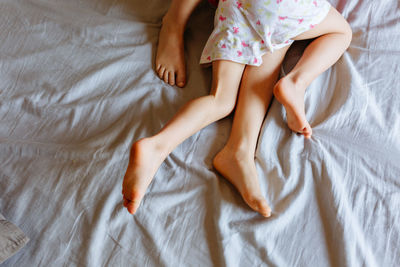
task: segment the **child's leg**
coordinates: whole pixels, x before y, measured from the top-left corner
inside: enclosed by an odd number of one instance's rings
[[[302,134],[307,138],[311,137],[312,131],[310,126],[305,117],[304,104],[304,94],[306,89],[315,78],[334,64],[340,57],[348,47],[351,41],[352,35],[351,28],[341,14],[332,7],[326,18],[319,24],[312,29],[296,37],[295,40],[309,39],[317,37],[306,49],[303,55],[297,64],[291,72],[280,80],[276,85],[274,89],[274,94],[278,101],[282,103],[286,110],[288,125],[291,130]]]
[[[151,137],[142,139],[134,143],[131,150],[130,161],[124,178],[123,185],[124,205],[130,213],[134,213],[138,207],[143,196],[147,188],[160,165],[172,150],[186,139],[205,126],[226,116],[233,110],[236,101],[238,89],[245,65],[240,64],[228,61],[215,61],[213,64],[213,81],[210,95],[204,96],[193,100],[189,102],[183,107],[179,111],[166,125],[159,133]]]
[[[270,209],[260,190],[254,158],[257,141],[261,126],[267,110],[272,98],[274,86],[278,78],[281,64],[288,47],[276,51],[272,54],[268,53],[263,56],[263,63],[260,67],[246,66],[243,76],[239,92],[239,96],[230,136],[226,145],[217,155],[214,159],[213,163],[215,168],[237,188],[248,205],[253,209],[266,217],[270,217]]]
[[[202,0],[172,0],[170,7],[163,19],[162,23],[162,27],[160,31],[156,59],[156,70],[160,78],[172,85],[176,84],[180,87],[184,86],[186,82],[186,74],[184,57],[183,34],[187,21],[194,9],[200,2]]]

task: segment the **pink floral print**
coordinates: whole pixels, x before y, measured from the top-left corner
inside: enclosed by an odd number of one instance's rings
[[[228,60],[240,63],[258,66],[262,64],[262,57],[265,53],[270,52],[291,44],[294,37],[313,28],[322,21],[330,10],[330,4],[325,0],[227,0],[215,1],[209,0],[215,4],[218,3],[214,23],[214,29],[205,46],[200,60],[200,64],[209,63],[215,60]]]

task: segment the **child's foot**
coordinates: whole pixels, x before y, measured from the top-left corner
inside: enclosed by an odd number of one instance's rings
[[[163,23],[159,35],[159,39],[156,58],[156,71],[160,78],[171,85],[176,85],[180,87],[184,86],[186,82],[185,64],[184,59],[183,28],[177,26],[173,20],[174,18],[171,19],[166,16],[163,19]]]
[[[252,209],[258,212],[265,217],[269,217],[271,213],[271,210],[261,192],[258,179],[256,168],[254,161],[254,157],[244,155],[244,153],[240,153],[236,151],[233,151],[226,147],[224,147],[216,156],[213,161],[213,164],[217,171],[220,173],[237,188],[245,201]]]
[[[122,192],[125,206],[131,214],[134,214],[139,206],[142,199],[157,170],[165,158],[165,152],[155,144],[149,137],[136,142],[132,145],[129,164],[124,179]]]
[[[277,100],[284,106],[286,110],[287,122],[290,129],[295,132],[304,135],[306,138],[310,138],[312,134],[312,130],[307,120],[305,115],[304,102],[304,97],[305,91],[307,86],[303,83],[299,82],[296,82],[288,75],[278,81],[274,88],[274,95]]]

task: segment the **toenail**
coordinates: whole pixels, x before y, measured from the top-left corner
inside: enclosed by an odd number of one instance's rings
[[[184,82],[179,82],[178,85],[179,86],[181,87],[184,86]]]

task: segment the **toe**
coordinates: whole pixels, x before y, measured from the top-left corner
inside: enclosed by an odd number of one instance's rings
[[[164,82],[167,83],[168,83],[169,73],[169,71],[165,70],[163,77]]]
[[[305,138],[310,139],[312,135],[312,132],[308,132],[303,134]]]
[[[268,205],[266,200],[262,197],[254,197],[251,201],[251,208],[258,212],[263,216],[265,217],[269,217],[270,215],[270,209]]]
[[[176,82],[177,86],[182,87],[184,87],[186,82],[185,71],[177,71],[177,73]]]
[[[169,84],[171,85],[175,85],[175,74],[172,70],[169,74]]]
[[[127,189],[126,191],[125,189],[125,194],[123,197],[124,202],[124,206],[127,208],[129,213],[134,214],[139,206],[142,198],[143,196],[144,195],[140,194],[140,191],[133,189]]]
[[[310,138],[312,134],[312,130],[311,126],[308,126],[308,131]]]
[[[310,138],[312,134],[312,130],[310,126],[311,125],[306,125],[308,126],[304,127],[300,133],[303,135],[304,135],[305,138]]]
[[[161,67],[158,71],[158,75],[160,79],[163,79],[163,76],[165,71],[165,67]]]
[[[161,64],[157,63],[156,64],[156,68],[155,68],[157,73],[158,71],[159,73],[160,67],[161,69]]]
[[[271,211],[268,205],[266,200],[261,196],[257,196],[250,194],[245,194],[244,196],[245,200],[250,207],[254,210],[258,212],[265,217],[269,217]]]
[[[308,131],[307,127],[303,127],[302,129],[297,131],[298,134],[307,134],[308,132]]]
[[[266,217],[270,217],[271,213],[271,210],[266,201],[267,200],[261,200],[260,202],[259,200],[258,207],[258,211],[262,216]]]
[[[126,207],[127,207],[129,213],[134,214],[136,212],[138,205],[136,201],[131,201],[129,202],[128,202]]]

